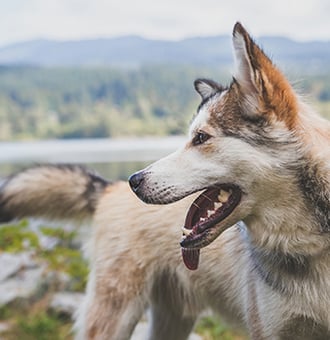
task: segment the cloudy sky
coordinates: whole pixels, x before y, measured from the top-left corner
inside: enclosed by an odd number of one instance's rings
[[[163,39],[180,39],[184,37],[210,35],[229,34],[235,22],[239,20],[251,31],[254,36],[267,35],[283,35],[300,40],[309,40],[313,39],[330,40],[330,0],[324,0],[208,0],[39,0],[0,0],[0,46],[15,42],[39,38],[52,38],[65,40],[135,34],[150,38]]]

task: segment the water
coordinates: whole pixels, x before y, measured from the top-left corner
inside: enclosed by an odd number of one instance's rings
[[[25,167],[38,163],[77,163],[86,165],[94,169],[107,178],[112,180],[125,179],[131,174],[136,171],[143,168],[148,164],[172,152],[184,143],[184,137],[165,137],[165,138],[109,139],[60,140],[29,142],[0,142],[0,177],[4,177]]]

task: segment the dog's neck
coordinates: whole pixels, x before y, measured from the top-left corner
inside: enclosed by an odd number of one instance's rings
[[[274,176],[266,176],[267,185],[261,184],[262,188],[255,188],[256,193],[262,192],[262,196],[253,210],[253,214],[247,217],[244,221],[247,226],[242,232],[249,251],[251,260],[260,278],[274,290],[291,294],[298,293],[306,288],[313,292],[312,285],[320,278],[320,273],[325,270],[330,276],[330,176],[330,166],[321,149],[321,155],[309,149],[297,158],[295,166]],[[324,152],[329,152],[325,143]],[[269,181],[273,178],[273,182]]]
[[[270,251],[278,251],[288,254],[317,255],[321,253],[330,246],[330,208],[328,174],[322,175],[321,167],[317,167],[317,164],[306,160],[302,160],[297,168],[289,174],[282,177],[278,176],[273,183],[268,184],[267,188],[267,192],[262,195],[268,196],[262,198],[255,207],[253,215],[248,216],[244,221],[248,227],[251,241],[256,247]]]
[[[251,238],[251,233],[249,228],[243,224],[239,224],[239,230],[245,244],[246,244],[253,268],[261,279],[263,281],[274,290],[286,294],[287,292],[292,290],[292,282],[300,281],[311,274],[312,259],[310,255],[292,254],[286,254],[282,251],[278,250],[269,250],[263,247],[257,247]]]
[[[312,306],[309,301],[318,301],[318,295],[320,291],[326,292],[325,297],[327,301],[329,297],[327,285],[324,281],[320,282],[319,278],[324,276],[328,277],[330,274],[329,260],[330,262],[330,254],[329,250],[314,256],[313,255],[294,253],[288,254],[278,250],[270,251],[264,248],[257,247],[250,238],[250,233],[248,227],[240,225],[240,232],[246,245],[253,269],[262,281],[273,290],[288,297],[296,296],[299,300],[299,304],[302,309],[302,313]],[[305,300],[300,299],[303,295]],[[326,312],[328,307],[325,307]]]

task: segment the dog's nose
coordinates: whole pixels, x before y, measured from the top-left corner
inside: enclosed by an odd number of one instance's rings
[[[138,171],[140,172],[134,173],[134,174],[130,176],[128,180],[131,188],[134,192],[137,192],[138,189],[141,184],[144,180],[144,175],[142,171]]]

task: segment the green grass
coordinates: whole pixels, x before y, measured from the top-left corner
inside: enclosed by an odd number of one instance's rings
[[[14,339],[35,340],[64,340],[69,338],[71,325],[53,316],[48,315],[44,312],[40,312],[40,313],[32,316],[24,317],[19,317],[15,326],[10,333],[6,335],[8,340]]]
[[[7,252],[16,253],[28,250],[33,250],[35,254],[35,259],[40,262],[46,262],[50,271],[56,270],[68,274],[71,278],[72,283],[70,289],[73,291],[84,291],[87,279],[88,271],[88,266],[86,261],[82,256],[79,250],[71,248],[76,232],[69,231],[59,228],[54,229],[44,226],[40,227],[40,231],[46,236],[55,237],[58,239],[58,244],[51,250],[46,250],[41,247],[38,237],[34,232],[30,230],[28,221],[24,220],[15,224],[5,225],[0,228],[0,252]],[[10,324],[10,330],[0,335],[1,339],[12,340],[22,339],[23,340],[68,340],[72,338],[71,331],[72,321],[60,315],[48,312],[48,304],[53,292],[54,287],[50,286],[43,296],[40,301],[26,302],[15,302],[0,308],[0,320]]]
[[[73,338],[71,330],[72,326],[72,323],[70,319],[66,319],[60,316],[47,312],[44,305],[38,306],[32,306],[32,312],[31,308],[16,306],[6,307],[5,318],[1,317],[0,321],[7,320],[11,326],[9,330],[1,335],[1,339],[12,340],[22,339],[23,340],[69,340]]]
[[[40,227],[40,231],[46,236],[56,237],[59,241],[57,246],[50,250],[45,250],[41,247],[37,235],[28,228],[28,222],[24,220],[16,224],[6,225],[0,228],[0,251],[15,253],[32,249],[35,251],[36,259],[47,262],[49,270],[54,270],[63,272],[67,274],[71,277],[73,282],[72,287],[72,291],[84,291],[86,285],[88,273],[88,266],[87,262],[82,256],[80,250],[70,248],[76,235],[76,231],[69,231],[59,228],[54,229],[44,226]]]
[[[71,289],[73,291],[84,291],[87,282],[88,270],[88,266],[87,261],[82,258],[80,251],[75,249],[70,249],[62,246],[58,246],[54,248],[55,249],[40,252],[39,256],[47,262],[50,270],[62,271],[63,272],[70,275],[73,283]]]
[[[203,339],[208,340],[244,340],[248,339],[239,331],[234,331],[220,320],[219,318],[215,317],[205,317],[200,320],[195,329],[196,333],[202,336]]]
[[[3,251],[13,253],[23,251],[29,249],[36,249],[40,247],[39,242],[37,235],[28,229],[28,223],[25,219],[17,224],[13,225],[14,224],[4,226],[0,228],[0,251]]]

